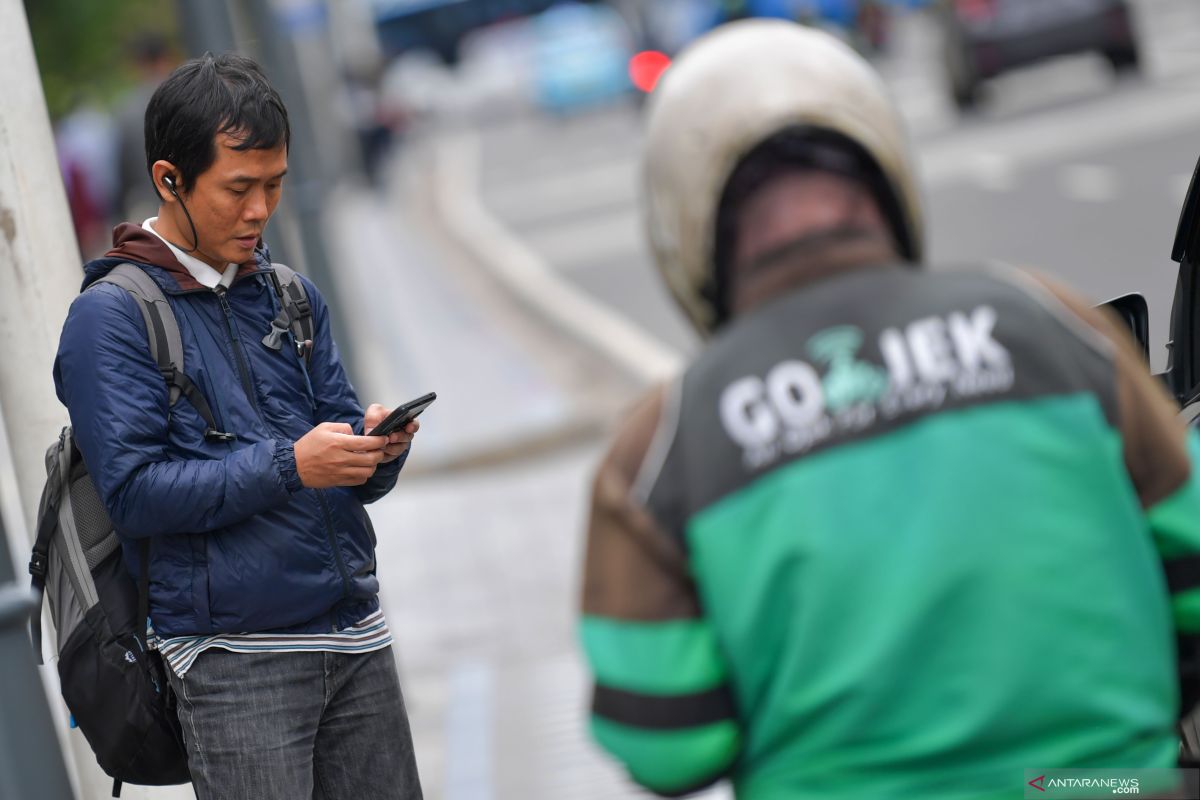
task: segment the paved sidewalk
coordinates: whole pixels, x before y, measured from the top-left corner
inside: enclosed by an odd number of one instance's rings
[[[423,415],[419,460],[421,468],[435,468],[474,457],[478,452],[509,447],[518,441],[545,437],[576,424],[576,409],[565,387],[523,352],[519,343],[484,307],[470,301],[460,283],[460,277],[445,267],[445,256],[433,250],[397,202],[361,190],[341,192],[330,205],[333,218],[329,226],[333,252],[354,254],[348,258],[335,260],[348,330],[354,339],[360,399],[392,406],[430,391],[438,392],[438,401]]]
[[[586,732],[588,686],[575,642],[577,580],[591,472],[602,453],[606,429],[638,392],[624,375],[546,327],[444,238],[427,208],[421,158],[412,154],[394,170],[386,200],[358,190],[336,200],[331,235],[338,252],[357,254],[338,265],[343,297],[359,311],[349,322],[361,362],[384,366],[370,372],[359,394],[389,402],[434,389],[440,400],[422,417],[423,427],[397,490],[370,508],[378,535],[378,561],[384,607],[392,629],[427,797],[451,800],[609,800],[646,796],[632,787],[618,766],[594,749]],[[483,459],[488,468],[463,469]]]
[[[635,789],[618,767],[591,744],[586,731],[588,682],[580,663],[575,637],[578,582],[591,474],[602,453],[603,442],[596,441],[530,460],[450,477],[403,478],[395,491],[370,509],[379,536],[378,559],[385,611],[396,638],[396,649],[427,797],[449,800],[616,800],[650,796]],[[727,790],[718,789],[700,796],[705,800],[729,797]]]

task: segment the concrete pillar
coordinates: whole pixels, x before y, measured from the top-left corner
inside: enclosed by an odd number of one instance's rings
[[[14,0],[0,0],[0,75],[5,76],[0,92],[0,348],[0,417],[8,447],[0,450],[0,458],[8,462],[0,471],[14,478],[21,509],[5,511],[6,530],[12,552],[24,555],[15,566],[18,585],[28,586],[24,568],[32,541],[37,505],[45,475],[43,455],[69,417],[55,396],[51,370],[63,319],[82,282],[80,257],[57,161],[53,137],[23,4]],[[101,800],[110,796],[112,783],[99,769],[85,740],[77,731],[68,733],[55,670],[48,666],[40,669],[76,792],[80,800]],[[128,786],[121,795],[128,800],[195,798],[189,787],[151,790]],[[16,646],[23,638],[14,636],[0,642],[0,647]],[[62,794],[47,784],[48,797]]]

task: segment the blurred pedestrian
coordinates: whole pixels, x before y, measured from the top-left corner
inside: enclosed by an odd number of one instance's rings
[[[145,112],[145,165],[159,196],[158,217],[117,226],[112,251],[85,266],[85,289],[71,307],[60,341],[54,373],[59,396],[70,411],[76,442],[121,540],[126,567],[137,577],[141,567],[140,542],[148,541],[149,622],[170,675],[198,800],[333,798],[414,800],[421,796],[407,717],[378,592],[373,531],[364,507],[393,489],[418,424],[389,436],[366,436],[389,412],[377,403],[363,410],[347,378],[331,335],[328,309],[314,284],[272,265],[261,236],[279,201],[287,168],[290,126],[283,102],[253,61],[235,55],[207,56],[180,65],[154,93]],[[121,263],[133,264],[158,285],[178,323],[186,375],[151,358],[147,335],[155,335],[132,294],[120,286],[100,281]],[[311,329],[311,338],[293,337],[296,321]]]
[[[1196,662],[1200,615],[1200,483],[1193,467],[1200,445],[1123,330],[1059,284],[1002,266],[957,272],[925,269],[919,192],[900,117],[872,68],[830,35],[784,22],[755,20],[726,25],[682,54],[652,98],[644,164],[648,230],[658,269],[708,344],[680,378],[652,392],[625,420],[595,479],[583,588],[582,640],[595,677],[592,733],[642,785],[662,794],[684,793],[729,775],[738,798],[982,798],[1022,796],[1028,769],[1174,767],[1178,754],[1177,720],[1197,701]]]
[[[115,168],[116,126],[112,116],[90,99],[81,96],[74,103],[71,111],[56,122],[54,130],[56,150],[76,235],[82,254],[89,258],[103,251],[115,206],[117,180]]]
[[[366,64],[344,71],[339,97],[341,109],[347,124],[354,132],[358,147],[359,161],[363,174],[372,188],[378,189],[386,184],[386,173],[387,158],[393,143],[394,129],[399,130],[403,120],[398,116],[390,114],[381,91],[382,67],[374,64]]]
[[[139,81],[126,95],[118,106],[116,117],[118,137],[118,199],[123,218],[129,220],[141,220],[153,215],[158,204],[158,197],[148,174],[145,156],[144,128],[146,107],[155,90],[170,73],[177,63],[167,38],[158,32],[146,31],[135,37],[131,46],[131,60]]]

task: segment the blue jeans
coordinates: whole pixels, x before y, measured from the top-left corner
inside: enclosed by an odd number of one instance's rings
[[[201,654],[182,679],[167,669],[178,700],[178,712],[188,750],[189,768],[198,800],[418,800],[422,798],[409,727],[391,647],[364,654],[324,653],[236,653],[214,648]]]

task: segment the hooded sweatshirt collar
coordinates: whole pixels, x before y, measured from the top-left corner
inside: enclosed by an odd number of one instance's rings
[[[152,217],[145,220],[142,224],[142,228],[148,231],[163,241],[168,247],[175,258],[197,282],[209,288],[215,289],[219,285],[227,289],[232,283],[239,270],[239,265],[235,263],[228,263],[223,271],[219,271],[208,264],[177,247],[167,240],[155,229],[154,225],[157,221],[157,217]]]
[[[175,291],[181,292],[201,290],[207,287],[195,278],[189,270],[177,259],[170,246],[154,232],[147,230],[135,223],[125,222],[115,228],[113,234],[113,246],[102,259],[90,263],[86,268],[85,285],[105,274],[118,263],[128,261],[155,266],[164,271],[175,284]],[[260,249],[255,251],[255,257],[239,265],[234,281],[261,270],[265,265],[258,261],[266,255],[260,244]]]

